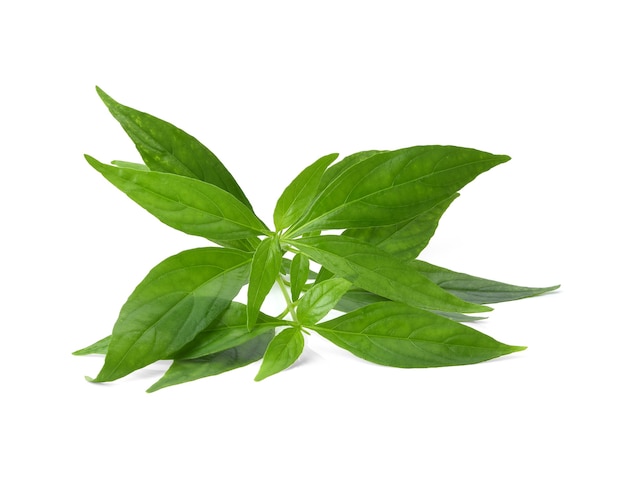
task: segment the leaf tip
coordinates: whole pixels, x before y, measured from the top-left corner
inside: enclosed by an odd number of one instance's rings
[[[98,95],[105,103],[106,101],[107,100],[111,98],[100,88],[100,87],[96,85],[95,88]]]

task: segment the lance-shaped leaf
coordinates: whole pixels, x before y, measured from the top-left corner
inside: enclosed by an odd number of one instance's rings
[[[113,329],[103,368],[94,381],[100,382],[111,381],[124,376],[157,360],[169,358],[192,340],[225,310],[247,280],[252,256],[246,252],[215,247],[208,247],[184,251],[165,260],[151,270],[145,278],[136,288],[123,306]]]
[[[294,256],[290,266],[289,274],[290,278],[290,287],[292,300],[295,302],[299,297],[309,277],[310,269],[310,263],[308,257],[299,253]]]
[[[315,285],[302,296],[298,303],[297,310],[297,317],[299,322],[304,325],[310,325],[314,324],[325,317],[334,307],[351,286],[351,284],[348,280],[341,278],[333,278]]]
[[[382,302],[370,305],[332,320],[308,327],[339,346],[366,360],[388,366],[408,368],[451,366],[476,363],[526,349],[522,347],[506,345],[467,326],[429,312],[393,302]]]
[[[148,114],[123,105],[117,102],[96,86],[98,94],[111,113],[134,142],[144,161],[150,170],[169,173],[194,178],[214,185],[230,193],[248,207],[252,208],[247,198],[231,174],[213,153],[195,138],[182,130],[167,122]]]
[[[269,293],[279,273],[281,267],[282,253],[277,237],[268,237],[261,242],[254,254],[251,267],[247,297],[248,327],[250,330],[255,326],[257,318],[264,300]]]
[[[414,260],[410,265],[423,275],[449,292],[469,302],[483,304],[487,304],[511,301],[535,296],[558,289],[559,285],[547,287],[523,287],[455,272],[420,260]]]
[[[269,345],[263,357],[263,361],[255,380],[260,381],[285,369],[292,365],[302,353],[304,346],[304,339],[301,330],[296,328],[287,328],[276,335]]]
[[[347,279],[356,286],[386,298],[419,308],[442,311],[472,313],[491,311],[489,307],[469,303],[449,293],[419,273],[416,269],[378,248],[359,240],[341,236],[328,235],[294,240],[289,240],[291,244],[338,276]]]
[[[175,360],[170,367],[161,378],[146,391],[150,393],[169,386],[180,384],[211,376],[216,375],[248,365],[262,358],[265,351],[274,334],[273,329],[253,338],[238,346],[207,356],[191,360]]]
[[[460,273],[419,260],[414,260],[408,264],[421,274],[450,293],[466,301],[478,304],[490,304],[511,301],[540,295],[558,289],[559,285],[547,287],[526,287],[514,285]],[[337,302],[336,309],[345,312],[350,312],[370,304],[390,300],[359,288],[352,288]],[[478,317],[471,317],[445,312],[440,313],[449,318],[459,321],[476,321]]]
[[[331,181],[326,188],[317,195],[305,216],[287,231],[289,236],[295,237],[305,232],[316,230],[355,228],[392,225],[411,219],[452,195],[482,172],[509,160],[508,156],[492,154],[471,149],[449,146],[419,146],[376,154],[347,168]]]
[[[414,260],[428,244],[438,225],[440,218],[452,202],[459,194],[457,193],[408,221],[389,226],[352,229],[345,230],[342,235],[361,240],[376,246],[402,260]],[[322,267],[316,279],[317,283],[332,277],[331,273]]]
[[[230,194],[218,187],[198,180],[171,174],[106,165],[86,155],[88,163],[108,180],[132,199],[167,225],[192,235],[197,235],[216,242],[242,239],[267,232],[266,228],[251,210]]]
[[[409,220],[388,226],[353,229],[349,229],[343,232],[343,235],[359,239],[376,246],[402,260],[411,260],[416,258],[428,244],[434,233],[443,214],[452,202],[460,195],[456,193]]]
[[[279,198],[274,211],[274,221],[277,231],[281,230],[289,226],[296,220],[301,217],[315,195],[317,191],[320,180],[325,170],[338,156],[338,154],[331,154],[321,158],[303,170],[287,187]]]
[[[176,359],[192,359],[209,355],[237,346],[269,331],[273,331],[276,327],[289,325],[289,323],[261,313],[258,316],[255,328],[249,331],[247,321],[247,306],[237,302],[232,302],[230,306],[213,322],[180,351],[172,355]]]
[[[337,302],[334,308],[335,310],[348,313],[373,303],[384,302],[388,302],[390,300],[362,289],[353,287]],[[455,321],[462,322],[473,322],[484,319],[484,317],[473,315],[468,315],[457,312],[445,312],[433,310],[434,313]]]

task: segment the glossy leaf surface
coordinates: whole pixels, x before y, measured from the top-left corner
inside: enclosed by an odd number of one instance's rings
[[[274,221],[277,232],[289,226],[301,216],[310,203],[317,191],[320,180],[325,170],[338,156],[338,154],[331,154],[321,158],[306,168],[291,182],[278,199],[274,212]]]
[[[273,330],[261,334],[238,346],[207,356],[191,360],[175,360],[160,380],[151,386],[147,391],[151,393],[163,388],[216,375],[248,365],[262,358],[265,351],[274,334]]]
[[[289,233],[294,237],[305,232],[316,230],[355,228],[392,225],[409,220],[426,211],[455,193],[481,173],[499,164],[507,161],[510,157],[502,155],[494,155],[476,150],[449,146],[418,146],[373,155],[351,166],[332,179],[326,188],[318,194],[304,218],[296,223]]]
[[[315,285],[303,295],[298,304],[297,311],[298,321],[304,325],[310,325],[316,323],[327,315],[334,307],[351,286],[351,284],[348,280],[341,278],[333,278]]]
[[[509,346],[471,328],[438,315],[393,302],[382,302],[373,304],[335,319],[308,327],[339,346],[366,360],[383,365],[406,368],[435,367],[477,363],[522,350],[526,347]]]
[[[402,260],[414,260],[428,244],[434,233],[441,217],[450,205],[459,195],[458,193],[443,200],[410,220],[389,226],[352,229],[344,230],[343,235],[359,239],[376,246]]]
[[[260,313],[257,319],[256,326],[252,330],[248,329],[246,305],[233,301],[230,306],[214,321],[181,350],[172,355],[176,359],[192,359],[209,355],[237,346],[269,331],[273,331],[278,326],[284,326],[288,324],[273,317]]]
[[[294,257],[291,263],[289,274],[290,274],[290,285],[291,297],[293,301],[296,301],[299,297],[309,277],[310,267],[310,263],[307,256],[297,253]]]
[[[208,247],[184,251],[163,261],[148,273],[146,277],[136,288],[122,308],[118,319],[114,326],[104,365],[95,380],[99,382],[115,380],[124,376],[157,360],[169,358],[191,341],[223,312],[247,280],[252,255],[241,251]]]
[[[290,241],[293,245],[335,274],[350,281],[356,286],[386,298],[419,308],[464,313],[490,312],[490,308],[464,301],[447,292],[422,275],[410,266],[391,255],[367,243],[341,236],[326,235]]]
[[[195,138],[182,130],[165,121],[148,114],[123,105],[114,100],[98,87],[98,94],[111,113],[134,142],[144,161],[150,170],[168,173],[194,178],[214,185],[230,193],[246,206],[253,208],[234,178],[218,158],[207,148]]]
[[[277,232],[271,232],[253,212],[251,205],[234,178],[212,152],[186,132],[151,115],[120,104],[99,89],[97,93],[134,142],[145,164],[116,160],[109,166],[85,155],[89,164],[129,197],[166,224],[188,234],[200,236],[225,248],[200,248],[184,251],[161,262],[141,281],[124,304],[110,336],[77,351],[74,355],[105,354],[103,367],[93,382],[113,381],[158,360],[173,360],[170,369],[148,391],[225,372],[263,358],[255,380],[261,380],[292,366],[304,350],[304,334],[313,331],[358,356],[375,363],[404,368],[433,367],[477,363],[525,349],[500,342],[462,323],[481,318],[468,315],[492,310],[486,304],[540,295],[558,287],[528,288],[475,277],[416,260],[433,235],[442,216],[464,186],[480,174],[510,158],[462,147],[434,145],[358,152],[337,161],[337,153],[323,157],[307,167],[282,191],[272,215]],[[260,311],[276,281],[287,305],[274,318]],[[246,304],[232,301],[247,283]],[[348,312],[337,319],[323,321],[333,310]],[[265,185],[277,193],[277,185]]]
[[[302,332],[298,329],[294,328],[287,328],[276,335],[269,345],[265,354],[259,371],[254,380],[260,381],[285,369],[292,365],[302,353],[304,346],[304,340]]]
[[[85,156],[89,164],[120,190],[167,225],[192,235],[198,235],[213,241],[242,239],[267,232],[266,228],[251,210],[227,192],[213,185],[194,179],[166,173],[141,171],[133,168],[126,168],[106,165],[89,156]]]
[[[248,303],[247,309],[248,313],[248,328],[252,329],[256,323],[257,317],[263,302],[275,282],[281,267],[282,253],[278,242],[275,237],[268,237],[261,242],[254,254],[251,267],[247,297]]]
[[[420,273],[449,292],[467,301],[482,304],[488,304],[511,301],[540,295],[557,289],[560,286],[540,287],[526,287],[509,284],[452,271],[423,261],[416,260],[410,263]]]

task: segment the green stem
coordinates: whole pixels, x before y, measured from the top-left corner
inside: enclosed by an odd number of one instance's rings
[[[279,274],[277,281],[287,304],[287,308],[290,314],[292,320],[297,323],[298,322],[296,313],[295,304],[292,302],[284,281],[282,277]]]

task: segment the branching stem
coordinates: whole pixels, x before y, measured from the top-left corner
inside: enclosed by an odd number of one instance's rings
[[[297,315],[295,305],[292,301],[289,294],[288,290],[282,277],[280,275],[276,278],[278,283],[285,300],[287,304],[287,309],[289,313],[292,320],[297,323]]]

